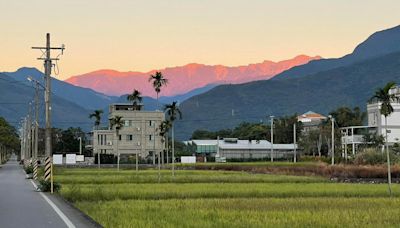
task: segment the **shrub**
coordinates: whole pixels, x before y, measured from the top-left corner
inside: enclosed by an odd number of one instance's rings
[[[26,174],[32,174],[33,172],[33,166],[31,165],[29,165],[25,167],[25,170]]]
[[[354,160],[354,164],[359,165],[373,165],[382,164],[386,163],[386,154],[381,152],[374,148],[366,148],[361,151],[361,152],[357,154]]]
[[[39,189],[44,192],[50,192],[51,190],[51,181],[47,181],[43,179],[42,179],[40,180],[39,181]],[[55,192],[59,192],[61,189],[61,184],[53,181],[53,191]]]

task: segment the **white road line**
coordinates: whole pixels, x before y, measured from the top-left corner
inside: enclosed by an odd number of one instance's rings
[[[61,210],[42,192],[38,192],[54,210],[60,217],[69,228],[76,228],[75,226]],[[33,180],[30,180],[33,185],[35,188],[36,189],[38,188],[36,184],[35,184]]]

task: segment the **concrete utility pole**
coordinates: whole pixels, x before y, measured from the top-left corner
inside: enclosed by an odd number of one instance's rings
[[[29,158],[29,160],[32,156],[32,104],[30,101],[29,106],[28,118],[27,131],[27,158]]]
[[[274,143],[273,130],[274,126],[273,128],[274,122],[274,116],[270,116],[271,120],[271,155],[270,153],[271,162],[275,161],[274,160],[274,156],[273,158],[274,149],[273,147]]]
[[[40,84],[41,83],[30,76],[28,76],[27,79],[29,81],[35,83],[35,99],[34,97],[35,105],[35,115],[34,132],[33,155],[34,159],[37,159],[38,155],[38,145],[39,119],[39,86],[45,89],[45,87],[44,86]]]
[[[297,153],[296,148],[297,150],[296,145],[296,122],[293,126],[294,134],[294,163],[298,162],[297,161]]]
[[[78,137],[79,141],[79,154],[82,155],[82,138],[80,137]]]
[[[334,160],[335,150],[334,145],[335,147],[334,142],[334,124],[335,120],[333,116],[329,115],[329,117],[331,120],[331,124],[332,124],[331,128],[332,130],[332,134],[331,132],[332,136],[331,135],[332,139],[332,143],[331,148],[332,146],[331,153],[332,153],[331,156],[331,165],[334,165]]]
[[[45,153],[46,157],[50,157],[52,155],[51,128],[51,99],[50,95],[51,91],[51,81],[52,61],[54,60],[56,61],[60,59],[56,58],[51,58],[50,50],[61,50],[62,55],[65,48],[63,44],[62,47],[50,47],[50,35],[48,32],[46,35],[46,47],[32,47],[32,49],[38,49],[42,51],[45,56],[37,59],[40,60],[44,60],[45,72],[45,128]]]

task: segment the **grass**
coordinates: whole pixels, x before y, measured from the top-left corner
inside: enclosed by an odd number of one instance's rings
[[[308,176],[294,176],[259,174],[233,171],[187,170],[178,170],[176,177],[172,178],[170,171],[161,171],[161,182],[158,184],[158,174],[156,170],[142,170],[137,173],[133,170],[97,169],[71,169],[57,168],[55,180],[62,184],[61,195],[105,227],[290,227],[396,227],[400,222],[400,185],[393,185],[394,197],[389,199],[386,184],[363,184],[335,183],[321,177]]]
[[[400,223],[400,206],[400,199],[376,198],[367,198],[363,199],[357,198],[344,199],[330,198],[289,198],[279,199],[235,198],[231,199],[192,199],[182,200],[178,199],[166,200],[117,200],[102,202],[80,202],[76,205],[106,227],[290,227],[394,227]]]

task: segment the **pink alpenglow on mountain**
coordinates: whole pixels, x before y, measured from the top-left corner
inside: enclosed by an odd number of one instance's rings
[[[259,80],[264,80],[269,79],[278,74],[292,67],[305,64],[312,60],[316,60],[322,58],[319,56],[311,57],[304,55],[300,55],[292,59],[278,62],[266,61],[260,63],[244,66],[230,67],[219,65],[213,66],[193,63],[182,66],[162,69],[160,70],[163,74],[169,81],[168,85],[161,90],[161,96],[171,96],[185,93],[194,89],[203,87],[210,84],[225,84],[230,83],[235,84]],[[148,81],[149,76],[157,71],[155,70],[146,73],[138,72],[120,72],[112,70],[100,70],[85,74],[71,77],[65,81],[77,86],[89,88],[110,95],[121,95],[130,93],[135,89],[139,90],[143,95],[155,97],[156,95],[152,86]]]

